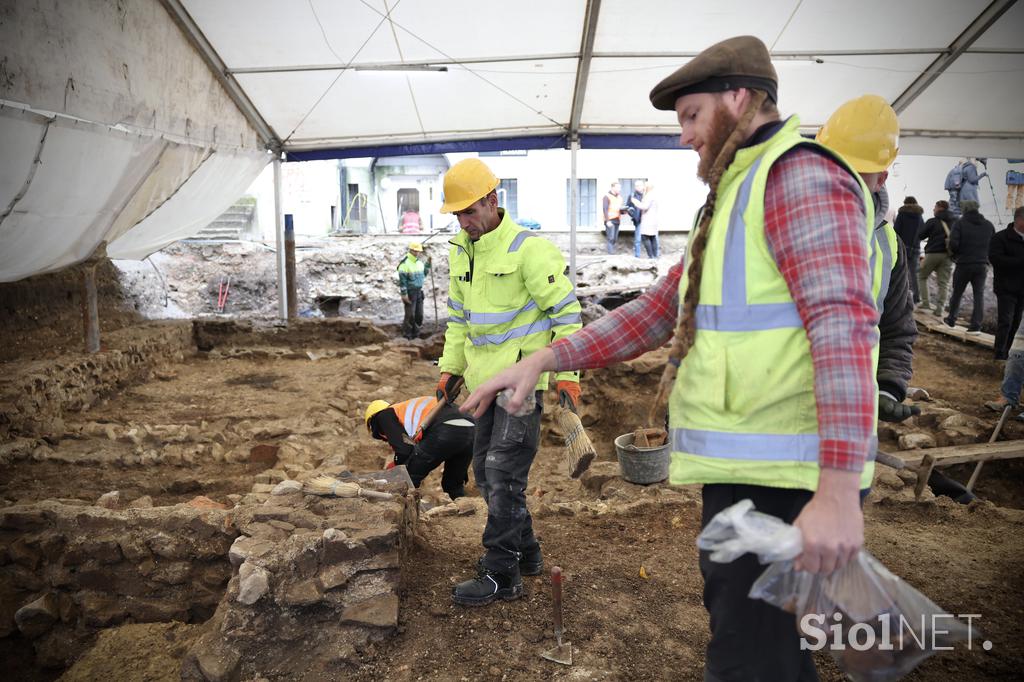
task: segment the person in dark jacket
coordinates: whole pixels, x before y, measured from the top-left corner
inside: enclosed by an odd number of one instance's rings
[[[921,299],[918,287],[917,268],[920,252],[920,234],[924,231],[923,209],[917,202],[915,197],[907,196],[904,200],[904,204],[899,208],[894,223],[894,229],[905,246],[907,253],[908,274],[914,303],[919,303]]]
[[[977,201],[963,201],[961,204],[962,214],[951,230],[949,241],[950,249],[956,266],[953,277],[953,291],[949,304],[949,311],[944,321],[947,326],[954,327],[961,299],[968,283],[971,284],[973,295],[973,310],[967,333],[980,333],[984,310],[984,287],[987,276],[988,255],[991,240],[995,233],[994,226],[979,213]]]
[[[948,248],[948,237],[956,218],[950,209],[947,200],[936,201],[933,211],[933,217],[926,222],[918,239],[927,239],[924,250],[925,258],[917,273],[918,289],[923,308],[931,308],[928,284],[928,280],[933,271],[937,275],[938,293],[934,308],[934,315],[941,318],[946,300],[953,263]]]
[[[989,249],[989,260],[993,268],[994,290],[997,300],[997,332],[995,337],[994,356],[998,361],[1007,359],[1010,346],[1020,324],[1024,310],[1024,207],[1018,207],[1015,212],[1013,222],[1009,224],[1005,230],[999,232],[992,238]]]

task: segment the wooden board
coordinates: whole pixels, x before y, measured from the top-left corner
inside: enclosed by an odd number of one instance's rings
[[[914,314],[915,320],[919,325],[929,331],[942,334],[962,341],[989,348],[994,348],[994,336],[986,333],[974,334],[966,334],[966,327],[958,326],[951,328],[945,325],[941,320],[922,310],[917,310]]]
[[[992,443],[979,443],[966,445],[905,451],[889,453],[904,460],[908,467],[917,468],[922,462],[926,454],[934,460],[934,467],[943,467],[961,463],[1018,458],[1024,457],[1024,440],[1015,440]]]

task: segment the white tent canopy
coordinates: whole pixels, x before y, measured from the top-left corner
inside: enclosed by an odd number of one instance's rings
[[[780,79],[780,110],[798,114],[810,133],[842,102],[861,93],[877,93],[894,104],[902,123],[901,153],[1024,158],[1024,45],[1024,6],[1012,0],[760,0],[649,0],[526,0],[501,4],[445,0],[109,0],[90,3],[14,0],[0,19],[0,145],[0,282],[80,263],[103,244],[112,257],[140,258],[196,231],[231,204],[276,153],[291,160],[544,147],[667,148],[676,145],[674,114],[652,109],[646,96],[654,84],[705,47],[730,35],[756,34],[770,47]]]
[[[638,2],[632,0],[523,0],[498,7],[468,0],[373,0],[286,2],[271,0],[183,0],[182,7],[193,19],[197,38],[215,51],[227,74],[287,151],[340,149],[387,145],[530,136],[577,136],[598,135],[677,134],[673,113],[653,110],[646,97],[654,84],[708,45],[735,34],[756,34],[770,47],[780,79],[780,109],[799,114],[807,130],[815,130],[841,102],[863,93],[876,93],[891,101],[901,116],[904,152],[1024,157],[1024,93],[1018,85],[1024,70],[1024,7],[1011,0],[903,0],[812,0],[742,0]],[[623,146],[646,146],[641,138]]]

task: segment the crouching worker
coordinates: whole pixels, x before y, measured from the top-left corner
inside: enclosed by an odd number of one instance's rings
[[[444,492],[454,499],[465,495],[464,485],[468,480],[468,469],[472,456],[475,428],[472,418],[460,413],[457,407],[446,403],[430,425],[420,433],[420,426],[425,418],[439,402],[434,396],[422,396],[391,405],[383,400],[375,400],[368,406],[364,418],[368,431],[373,438],[387,442],[393,451],[395,465],[405,465],[416,488],[431,471],[444,464],[441,485]]]

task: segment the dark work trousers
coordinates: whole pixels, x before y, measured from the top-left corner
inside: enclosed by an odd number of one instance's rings
[[[704,581],[704,603],[710,618],[711,637],[707,650],[704,679],[708,681],[805,681],[818,679],[811,651],[801,651],[796,616],[766,602],[748,598],[749,589],[766,568],[754,555],[748,553],[729,563],[711,562],[709,552],[701,551],[699,562]],[[708,484],[703,486],[702,529],[720,511],[744,499],[751,499],[758,511],[776,516],[791,524],[812,496],[810,491],[728,484]]]
[[[483,536],[484,555],[482,563],[485,568],[507,575],[518,575],[518,562],[522,555],[539,551],[539,543],[533,532],[532,519],[525,504],[528,474],[539,445],[542,395],[539,391],[534,412],[524,417],[514,417],[493,403],[477,421],[473,458],[473,467],[476,484],[487,504],[488,514]]]
[[[402,332],[405,338],[412,339],[417,337],[423,321],[423,311],[424,295],[422,289],[410,288],[407,294],[409,301],[408,303],[403,302],[404,308],[404,318],[402,328]]]
[[[604,222],[608,254],[614,254],[620,226],[620,219],[610,220]]]
[[[654,259],[660,255],[660,247],[658,235],[642,235],[642,243],[647,254],[648,258]]]
[[[987,275],[987,266],[983,264],[957,264],[954,271],[952,293],[949,305],[949,310],[946,320],[951,323],[955,323],[961,300],[969,282],[971,286],[973,295],[973,308],[969,328],[980,329],[984,313],[984,287]]]
[[[414,485],[418,488],[424,478],[443,463],[444,469],[442,474],[441,487],[452,499],[465,495],[464,485],[468,480],[468,471],[473,452],[475,430],[472,417],[463,414],[453,405],[445,405],[425,432],[422,440],[415,445],[414,452],[406,463],[407,468]],[[469,422],[469,425],[450,424],[451,421]]]
[[[918,267],[920,256],[920,251],[912,253],[908,253],[907,262],[907,273],[914,303],[917,304],[921,301],[917,276]]]
[[[1014,337],[1022,319],[1022,311],[1024,311],[1024,293],[1005,293],[996,292],[997,304],[997,331],[995,337],[994,354],[997,359],[1006,359]]]

